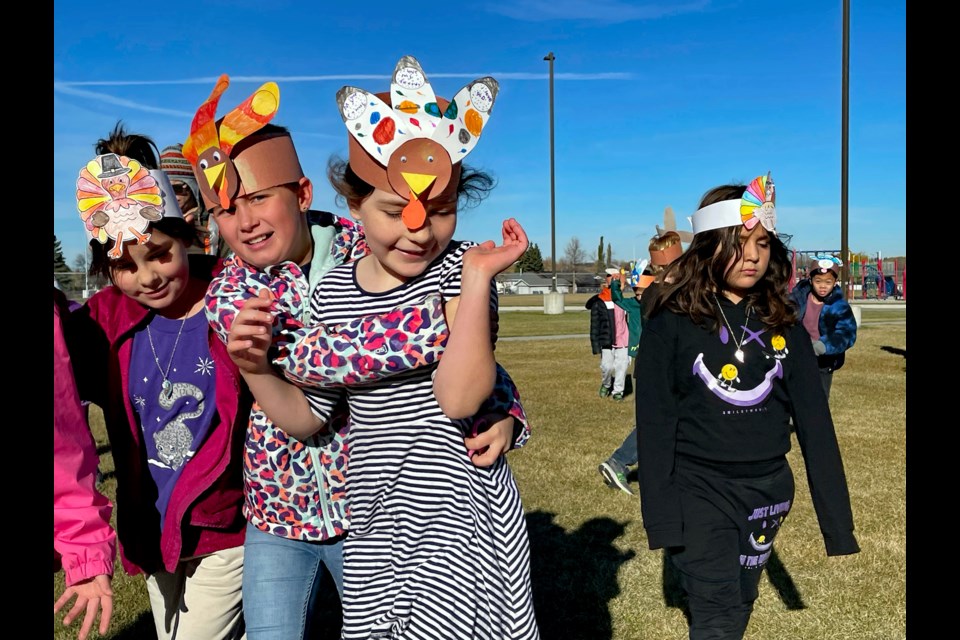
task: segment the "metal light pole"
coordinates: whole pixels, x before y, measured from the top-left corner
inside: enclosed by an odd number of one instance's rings
[[[555,231],[555,182],[554,149],[554,65],[555,56],[553,52],[549,52],[543,59],[549,62],[549,112],[550,124],[549,128],[550,136],[550,180],[551,234],[551,248],[552,280],[551,291],[555,293],[558,291],[557,286],[556,252]]]
[[[848,212],[848,174],[849,102],[849,0],[843,0],[842,76],[842,135],[841,158],[841,275],[843,283],[844,300],[849,300],[851,284],[849,277]]]

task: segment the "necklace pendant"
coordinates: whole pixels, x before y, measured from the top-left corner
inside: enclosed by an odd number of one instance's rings
[[[744,353],[741,349],[737,349],[734,355],[737,360],[742,363],[744,362]]]
[[[161,385],[161,393],[165,398],[169,398],[172,394],[172,383],[168,379],[164,378]]]

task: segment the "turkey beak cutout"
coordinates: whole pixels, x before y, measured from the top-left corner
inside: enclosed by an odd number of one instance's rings
[[[389,160],[387,168],[387,177],[392,190],[396,193],[408,198],[409,202],[403,209],[401,218],[407,228],[414,231],[422,227],[426,219],[426,209],[423,203],[442,193],[450,183],[453,167],[448,153],[442,146],[428,139],[413,139],[400,146]]]

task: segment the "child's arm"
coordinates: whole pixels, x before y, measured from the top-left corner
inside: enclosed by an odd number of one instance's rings
[[[611,298],[614,303],[621,308],[628,314],[639,313],[640,305],[638,298],[625,298],[622,293],[622,282],[625,276],[621,275],[620,279],[613,279],[611,282]]]
[[[833,304],[828,312],[826,306],[822,312],[822,317],[826,326],[826,333],[820,336],[819,340],[822,344],[822,352],[826,355],[838,355],[853,347],[857,336],[857,323],[849,303],[843,300],[839,300]],[[815,343],[814,348],[816,353],[819,349]]]
[[[859,547],[853,532],[854,526],[849,494],[841,455],[828,403],[822,388],[817,364],[808,335],[801,324],[793,327],[789,336],[790,352],[790,368],[785,380],[793,411],[793,421],[805,464],[810,491],[828,556],[858,553]]]
[[[398,372],[434,363],[443,349],[448,332],[447,323],[439,307],[439,299],[428,299],[419,304],[396,309],[385,314],[366,316],[336,327],[320,325],[304,327],[299,320],[305,316],[308,303],[297,284],[306,281],[295,264],[284,265],[277,275],[272,276],[229,260],[222,273],[213,279],[207,293],[205,311],[211,327],[225,343],[235,318],[247,299],[257,296],[257,292],[266,287],[273,295],[277,320],[272,331],[280,335],[283,348],[275,362],[291,382],[307,387],[321,387],[375,381]],[[321,358],[325,354],[336,354],[331,358]],[[409,318],[419,318],[418,322],[408,322]]]
[[[490,282],[495,275],[518,260],[528,245],[526,234],[517,221],[512,218],[504,221],[502,229],[503,244],[497,247],[493,241],[485,242],[468,250],[463,257],[460,296],[445,353],[438,366],[434,381],[434,393],[441,408],[449,418],[460,419],[474,415],[493,390],[496,374],[496,363],[493,356],[490,315]]]
[[[79,614],[84,614],[78,638],[82,640],[87,637],[99,610],[100,614],[99,634],[106,635],[112,615],[112,598],[111,579],[116,548],[116,535],[110,524],[111,504],[96,488],[95,481],[98,458],[93,440],[74,380],[71,361],[63,336],[59,308],[55,301],[54,313],[54,552],[58,554],[65,573],[66,588],[54,604],[55,614],[76,596],[76,600],[64,618],[63,623],[68,626]]]
[[[420,303],[396,308],[385,314],[362,317],[347,323],[331,327],[318,325],[283,332],[278,340],[279,351],[272,361],[288,381],[301,387],[328,387],[353,385],[376,381],[393,374],[436,363],[447,341],[448,334],[441,294],[431,294]]]
[[[303,391],[276,375],[270,366],[268,352],[272,342],[273,315],[266,310],[272,306],[273,298],[270,290],[260,289],[257,297],[247,299],[243,307],[233,320],[228,336],[227,351],[238,367],[257,403],[270,420],[279,428],[292,437],[303,440],[320,430],[325,424],[325,420],[315,415]]]
[[[644,382],[636,387],[636,417],[638,448],[638,474],[641,498],[641,511],[650,549],[681,546],[683,542],[683,523],[679,492],[674,474],[674,469],[679,411],[674,385],[676,366],[676,315],[663,311],[647,322],[641,335],[634,376]]]

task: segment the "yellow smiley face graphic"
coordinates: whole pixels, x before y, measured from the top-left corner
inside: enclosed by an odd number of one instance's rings
[[[738,374],[738,370],[733,364],[727,364],[722,367],[721,371],[721,375],[725,380],[730,381],[735,380]]]
[[[780,335],[774,335],[771,340],[771,344],[775,350],[779,351],[784,349],[786,342],[784,337]]]

